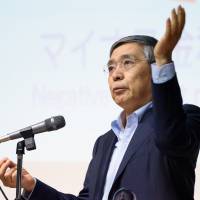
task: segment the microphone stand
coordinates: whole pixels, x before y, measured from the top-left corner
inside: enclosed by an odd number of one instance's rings
[[[24,140],[21,141],[17,143],[16,151],[17,157],[17,169],[16,186],[16,196],[15,200],[23,200],[22,196],[21,195],[21,190],[22,170],[23,160],[23,156],[25,153],[25,146],[28,151],[30,151],[36,149],[36,148],[33,131],[31,127],[30,127],[23,129],[20,133],[24,139]]]

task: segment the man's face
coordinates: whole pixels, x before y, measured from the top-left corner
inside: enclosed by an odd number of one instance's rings
[[[149,64],[144,55],[143,46],[137,43],[125,43],[118,47],[113,51],[108,64],[112,66],[113,63],[116,67],[114,71],[109,73],[108,81],[111,93],[113,100],[129,114],[141,106],[145,104],[151,100],[151,73]],[[131,60],[135,60],[134,64],[132,64],[132,67],[126,69],[122,66],[128,65],[130,61],[131,64]]]

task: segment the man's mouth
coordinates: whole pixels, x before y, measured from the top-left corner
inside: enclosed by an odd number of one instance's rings
[[[121,93],[125,91],[126,90],[128,89],[125,87],[115,87],[114,89],[113,87],[113,92],[116,93]]]

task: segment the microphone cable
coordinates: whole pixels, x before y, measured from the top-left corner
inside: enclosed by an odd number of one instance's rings
[[[8,200],[7,196],[6,195],[0,185],[0,190],[6,200]]]

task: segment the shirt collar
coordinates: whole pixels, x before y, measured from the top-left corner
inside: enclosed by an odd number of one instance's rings
[[[152,102],[150,102],[146,104],[135,111],[134,114],[135,112],[138,117],[138,122],[140,122],[146,110],[147,110],[152,107]],[[129,116],[128,117],[129,119]]]
[[[135,121],[136,119],[138,124],[138,122],[140,122],[146,110],[147,110],[152,107],[152,102],[153,101],[149,102],[143,106],[139,108],[128,116],[127,119],[126,127],[125,128],[128,126],[131,126]],[[116,120],[112,121],[111,126],[112,129],[116,135],[118,135],[120,131],[124,130],[124,126],[123,128],[121,117],[124,113],[124,111],[122,111]]]

